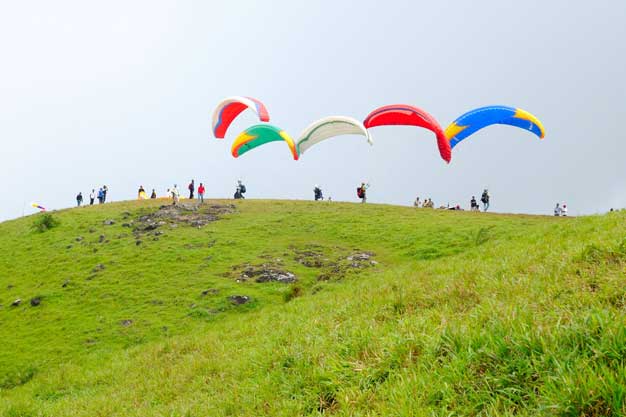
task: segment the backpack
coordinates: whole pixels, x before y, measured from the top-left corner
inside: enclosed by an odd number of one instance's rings
[[[363,189],[360,187],[358,187],[357,190],[357,194],[358,198],[363,198]]]
[[[245,185],[241,184],[240,187],[240,192],[243,193],[241,194],[246,193],[246,189]]]

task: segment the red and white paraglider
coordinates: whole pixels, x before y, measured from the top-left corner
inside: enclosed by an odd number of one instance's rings
[[[265,122],[270,122],[270,117],[266,107],[262,102],[254,98],[238,96],[233,96],[223,100],[218,104],[213,112],[212,119],[212,123],[213,133],[216,138],[224,138],[229,127],[235,118],[244,111],[248,109],[252,111],[256,114],[260,121]]]

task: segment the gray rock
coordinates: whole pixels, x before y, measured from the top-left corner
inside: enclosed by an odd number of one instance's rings
[[[103,264],[97,264],[92,270],[93,273],[96,273],[104,270],[105,269],[105,265]]]
[[[67,279],[63,282],[62,287],[62,288],[66,288],[70,283],[70,281],[71,280]]]
[[[20,305],[22,302],[22,300],[18,298],[19,299],[14,300],[11,305],[12,307],[16,307]]]
[[[102,223],[106,226],[110,226],[115,224],[116,223],[115,220],[111,219],[107,219],[109,220],[106,220]]]
[[[132,325],[134,323],[133,320],[127,319],[125,320],[123,320],[119,323],[124,327],[128,327]]]
[[[75,239],[77,243],[78,242],[81,242],[85,239],[83,238],[85,237],[79,236]]]
[[[232,304],[239,305],[245,304],[251,301],[250,297],[243,295],[234,295],[229,297],[229,300]]]
[[[39,306],[41,303],[41,297],[35,297],[30,300],[30,305],[33,307]]]
[[[201,292],[202,296],[212,295],[216,295],[220,292],[219,291],[218,289],[210,288],[212,289],[208,289]]]
[[[369,261],[373,254],[364,252],[364,253],[355,254],[348,257],[347,260],[350,261]]]
[[[266,271],[258,276],[255,281],[258,283],[271,282],[288,283],[292,283],[297,281],[296,275],[290,272],[276,271]]]
[[[99,243],[104,243],[106,239],[105,235],[100,235],[99,238]]]

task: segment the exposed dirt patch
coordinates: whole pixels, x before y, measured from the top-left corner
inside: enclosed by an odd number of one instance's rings
[[[125,223],[124,227],[132,227],[135,235],[147,234],[150,233],[157,237],[164,233],[159,229],[170,228],[175,228],[179,226],[187,226],[200,228],[212,222],[219,220],[221,216],[232,213],[236,211],[235,205],[231,204],[217,205],[219,204],[207,205],[203,205],[191,203],[185,203],[177,205],[166,205],[162,206],[155,212],[139,217],[136,221]]]
[[[363,270],[378,265],[378,261],[373,259],[375,254],[371,252],[356,251],[348,256],[343,256],[329,263],[325,264],[322,272],[316,280],[321,281],[340,280],[350,273],[359,273]]]
[[[292,248],[294,255],[294,259],[299,263],[307,267],[314,268],[321,268],[330,264],[331,260],[327,257],[325,255],[323,251],[323,247],[316,245],[309,245],[303,249]]]

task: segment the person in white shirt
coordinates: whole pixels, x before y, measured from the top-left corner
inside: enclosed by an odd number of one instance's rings
[[[568,210],[566,205],[564,202],[561,208],[561,215],[563,216],[567,216],[567,214]]]
[[[557,216],[561,216],[562,212],[562,210],[559,203],[556,203],[556,205],[554,209],[554,216],[559,217]]]
[[[173,203],[173,205],[177,205],[179,201],[179,195],[180,197],[179,191],[176,184],[174,186],[170,191],[172,197]]]

